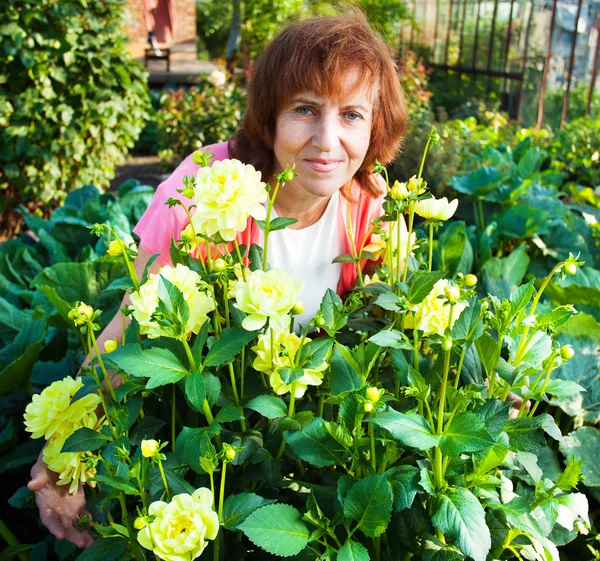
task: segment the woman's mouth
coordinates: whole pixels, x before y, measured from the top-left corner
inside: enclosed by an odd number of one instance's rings
[[[325,173],[330,172],[336,169],[341,165],[342,161],[340,160],[334,160],[312,159],[308,159],[304,161],[314,170],[321,173]]]

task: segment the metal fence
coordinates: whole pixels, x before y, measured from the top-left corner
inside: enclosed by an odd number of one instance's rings
[[[521,121],[525,88],[529,73],[541,71],[537,112],[537,125],[541,126],[544,121],[546,92],[549,82],[564,89],[560,126],[563,127],[568,117],[569,102],[574,83],[588,83],[585,113],[589,115],[594,94],[599,95],[595,87],[600,61],[600,0],[409,0],[414,22],[403,25],[400,34],[400,48],[417,50],[427,64],[437,70],[455,72],[486,80],[486,92],[490,94],[493,79],[501,81],[500,100],[504,109],[509,109],[513,116]]]

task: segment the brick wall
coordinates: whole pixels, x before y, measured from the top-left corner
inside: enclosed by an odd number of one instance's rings
[[[125,28],[130,44],[130,50],[136,57],[139,53],[139,51],[145,47],[147,42],[147,31],[144,16],[142,0],[126,0],[126,15]],[[177,21],[173,44],[188,43],[195,43],[196,33],[196,0],[173,0],[175,7]]]

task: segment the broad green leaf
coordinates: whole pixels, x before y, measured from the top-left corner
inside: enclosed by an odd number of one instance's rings
[[[276,217],[270,221],[270,231],[275,231],[284,229],[296,223],[298,220],[294,218],[288,217]]]
[[[511,317],[514,317],[529,304],[531,300],[536,293],[535,286],[535,279],[532,279],[531,281],[520,286],[511,292],[509,299],[511,306]]]
[[[76,559],[76,561],[114,561],[121,558],[129,544],[129,540],[125,538],[115,537],[107,537],[109,538],[96,539],[92,545],[84,550]]]
[[[248,257],[250,261],[249,269],[253,272],[257,270],[262,270],[264,257],[264,252],[263,248],[258,245],[253,243],[250,247]]]
[[[171,383],[175,383],[188,375],[189,371],[172,352],[161,348],[151,348],[143,351],[139,345],[134,343],[120,347],[111,353],[107,359],[132,376],[149,378],[146,388],[151,389]]]
[[[438,237],[438,242],[434,252],[434,265],[435,269],[446,272],[451,277],[458,273],[469,274],[473,266],[474,254],[473,248],[469,239],[465,222],[459,221],[446,223]]]
[[[110,439],[102,433],[86,427],[81,427],[75,431],[72,435],[68,437],[63,446],[62,452],[78,452],[93,451],[98,449],[107,443]]]
[[[422,450],[426,450],[438,444],[439,440],[439,436],[434,433],[432,428],[427,420],[423,417],[415,413],[400,413],[390,408],[369,420],[390,432],[394,438],[398,439],[402,444]]]
[[[198,412],[203,412],[203,405],[206,398],[206,388],[203,377],[201,372],[197,371],[187,377],[185,383],[185,395],[192,407]]]
[[[487,334],[483,334],[480,338],[475,341],[475,345],[477,352],[487,376],[492,377],[500,356],[500,349],[497,341]]]
[[[289,557],[297,554],[306,547],[310,534],[309,530],[301,519],[300,513],[292,506],[284,504],[272,504],[260,508],[248,516],[244,522],[238,526],[253,543],[270,553],[284,557]]]
[[[539,171],[542,163],[542,155],[540,149],[537,147],[533,147],[528,149],[519,160],[517,166],[517,172],[521,178],[526,179]]]
[[[180,289],[175,285],[159,274],[157,287],[158,303],[154,316],[155,320],[165,333],[174,338],[178,338],[184,333],[190,312],[189,307]]]
[[[406,335],[396,330],[385,329],[379,332],[368,339],[368,341],[372,342],[379,346],[412,351],[413,347]]]
[[[499,258],[493,257],[487,260],[482,268],[482,287],[484,291],[501,298],[509,298],[510,294],[516,289],[521,282],[527,270],[530,260],[526,253],[528,246],[523,246],[513,251],[510,255],[504,258]]]
[[[188,466],[198,474],[203,474],[205,473],[200,464],[200,458],[204,456],[211,456],[214,452],[214,447],[209,439],[216,433],[220,433],[219,425],[215,423],[210,427],[194,428],[184,427],[177,437],[176,442],[176,456],[178,461],[183,464]]]
[[[394,498],[393,503],[394,511],[397,512],[406,508],[410,508],[416,495],[420,490],[419,483],[420,475],[418,467],[407,465],[397,466],[386,471],[386,475],[391,486]]]
[[[536,455],[529,452],[524,452],[522,451],[517,453],[516,458],[519,462],[526,470],[532,478],[535,483],[540,483],[543,476],[543,473],[541,469],[538,465],[538,460]]]
[[[370,558],[367,549],[362,545],[356,542],[349,538],[339,550],[337,557],[337,561],[370,561]]]
[[[452,545],[445,544],[430,535],[429,537],[424,540],[422,559],[422,561],[452,561],[464,559],[464,555],[455,547]]]
[[[500,169],[493,167],[486,166],[474,171],[452,177],[449,182],[452,188],[461,193],[471,196],[483,196],[493,190],[498,182],[503,178],[503,174]]]
[[[522,357],[518,365],[523,365],[530,366],[537,369],[541,369],[543,361],[552,353],[552,339],[547,335],[541,331],[536,331],[533,336],[530,343],[525,347],[525,352],[521,351]],[[509,346],[509,355],[511,362],[513,362],[522,336],[517,336]]]
[[[543,428],[549,435],[558,440],[562,438],[559,430],[556,426],[553,419],[548,414],[544,414],[533,417],[523,417],[509,420],[504,429],[508,435],[511,451],[519,451],[534,452],[545,446],[546,442],[544,436],[539,429]]]
[[[123,492],[128,495],[139,495],[139,490],[127,479],[123,477],[103,475],[96,475],[93,480],[112,488],[117,489]]]
[[[248,402],[244,407],[258,412],[269,419],[274,419],[284,417],[287,415],[287,408],[285,402],[280,398],[268,395],[260,395]]]
[[[394,293],[390,291],[391,292],[385,292],[379,295],[374,303],[380,307],[386,310],[393,311],[398,311],[401,309],[399,305],[400,301],[400,297]]]
[[[343,463],[343,455],[345,451],[344,447],[337,442],[323,427],[324,421],[322,418],[316,418],[300,431],[285,431],[284,436],[288,444],[292,449],[295,454],[304,460],[318,467],[324,467]]]
[[[451,457],[457,457],[461,454],[467,452],[475,452],[493,445],[494,441],[485,429],[483,420],[473,413],[469,412],[464,412],[455,416],[450,423],[445,427],[441,436],[439,445],[444,455]]]
[[[426,298],[433,288],[436,283],[445,276],[445,272],[435,271],[430,272],[419,272],[414,274],[411,284],[408,296],[408,299],[411,304],[419,304]]]
[[[453,340],[460,341],[466,341],[471,342],[476,340],[482,336],[484,332],[484,323],[480,317],[481,306],[476,298],[469,301],[468,307],[464,309],[454,324],[451,333]]]
[[[223,511],[223,518],[222,525],[229,530],[237,530],[238,526],[245,521],[247,517],[261,507],[275,503],[275,499],[266,499],[254,493],[241,493],[239,494],[229,495],[224,502]]]
[[[581,478],[582,464],[582,459],[576,460],[574,456],[570,456],[564,471],[556,480],[556,486],[564,491],[568,491],[577,486]]]
[[[299,362],[299,367],[306,369],[315,368],[319,366],[324,362],[334,343],[333,339],[328,337],[319,337],[302,346]]]
[[[581,473],[585,478],[585,484],[590,487],[600,487],[600,463],[598,460],[598,450],[600,450],[600,431],[593,427],[589,426],[583,426],[565,436],[559,446],[561,453],[567,457],[573,456],[575,460],[579,460],[582,462]]]
[[[220,409],[215,418],[216,423],[221,423],[237,421],[245,418],[244,417],[240,410],[234,405],[228,405]]]
[[[345,358],[340,351],[337,345],[332,348],[332,354],[330,360],[330,369],[329,382],[331,390],[334,396],[360,389],[364,385],[362,379],[357,371]]]
[[[284,384],[289,385],[298,380],[304,375],[304,370],[301,368],[297,368],[286,367],[278,369],[278,373],[281,379]]]
[[[367,477],[355,483],[348,492],[343,505],[345,518],[357,521],[358,528],[368,537],[377,537],[385,531],[389,523],[392,509],[393,498],[388,481],[385,475],[378,475]]]
[[[225,328],[222,332],[220,337],[212,346],[208,352],[204,362],[204,368],[219,366],[231,362],[241,351],[257,334],[256,332],[250,332],[240,328]]]
[[[522,204],[507,210],[497,218],[499,234],[506,238],[511,238],[519,240],[532,238],[536,234],[542,235],[548,232],[549,213],[546,211],[534,206]]]
[[[451,487],[444,493],[437,494],[434,504],[434,513],[432,517],[432,522],[444,535],[449,537],[464,555],[472,557],[474,561],[485,561],[491,546],[491,538],[490,531],[486,523],[484,510],[479,501],[468,489],[460,487]]]

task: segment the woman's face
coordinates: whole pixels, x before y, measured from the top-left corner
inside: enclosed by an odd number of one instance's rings
[[[281,173],[287,164],[295,166],[295,171],[298,175],[291,184],[286,185],[285,190],[293,189],[296,195],[308,200],[316,198],[328,198],[343,186],[349,182],[363,162],[369,146],[373,114],[374,92],[378,89],[371,84],[364,83],[355,88],[358,73],[350,70],[344,79],[344,92],[335,101],[309,91],[299,92],[277,117],[274,147],[275,161],[275,173]]]

